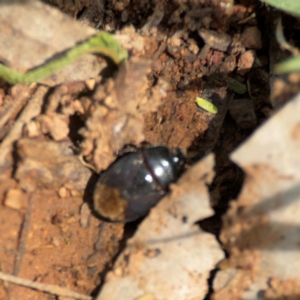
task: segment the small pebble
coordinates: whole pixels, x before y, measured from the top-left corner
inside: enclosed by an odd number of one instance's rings
[[[26,206],[25,202],[27,199],[27,198],[23,192],[19,189],[11,189],[7,192],[6,197],[4,203],[5,206],[18,210],[24,206]]]
[[[72,197],[77,197],[81,195],[81,192],[77,190],[73,189],[69,192],[71,192]]]
[[[243,46],[247,48],[254,49],[260,49],[262,48],[262,44],[261,33],[259,29],[255,26],[251,27],[247,27],[242,34],[240,40]]]
[[[68,194],[68,192],[66,188],[65,187],[61,187],[58,192],[59,197],[62,198],[66,198]]]
[[[90,214],[91,216],[91,211],[87,203],[83,203],[81,206],[80,211],[80,226],[83,228],[87,228],[89,224]]]
[[[122,276],[123,272],[121,268],[116,268],[114,271],[115,275],[120,276]]]

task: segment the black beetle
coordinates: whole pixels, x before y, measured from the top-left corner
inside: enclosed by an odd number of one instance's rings
[[[181,174],[185,160],[182,152],[178,149],[169,150],[166,146],[157,146],[156,147],[139,149],[135,152],[130,152],[119,158],[105,171],[101,174],[97,182],[94,193],[94,208],[101,216],[112,221],[119,221],[128,222],[133,221],[143,216],[168,192],[169,184],[176,181]]]

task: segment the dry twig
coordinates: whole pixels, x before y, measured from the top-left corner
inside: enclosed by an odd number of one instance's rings
[[[11,282],[11,283],[23,286],[30,288],[59,296],[70,297],[75,299],[86,300],[91,300],[92,298],[93,297],[77,293],[61,287],[55,285],[45,284],[37,282],[34,282],[30,280],[21,278],[1,272],[0,273],[0,280]]]
[[[25,212],[23,223],[20,232],[19,242],[18,249],[18,253],[16,257],[15,265],[13,275],[17,276],[19,274],[20,268],[22,261],[22,259],[26,249],[26,244],[27,236],[30,224],[31,217],[32,211],[32,195],[31,193],[28,199],[29,205],[28,205],[26,213]]]
[[[48,88],[44,86],[40,86],[36,91],[32,98],[24,109],[21,115],[16,121],[12,127],[10,131],[2,142],[0,146],[0,166],[4,164],[7,158],[7,156],[11,150],[12,144],[20,138],[22,134],[22,130],[23,126],[32,120],[32,119],[40,114],[45,94],[48,90]]]
[[[12,103],[12,104],[6,113],[1,117],[0,122],[0,128],[2,128],[13,116],[18,114],[26,104],[32,93],[35,89],[36,88],[36,84],[32,84],[30,87],[26,86],[22,86],[22,87],[17,96]]]

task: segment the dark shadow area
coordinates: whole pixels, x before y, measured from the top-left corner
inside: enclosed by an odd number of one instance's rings
[[[80,116],[76,114],[69,116],[69,132],[68,136],[72,142],[74,146],[79,145],[79,144],[83,139],[82,134],[81,136],[78,132],[83,126],[84,128],[84,123],[80,117]]]
[[[218,237],[222,226],[222,216],[226,213],[230,201],[237,198],[241,190],[244,179],[244,173],[240,168],[229,159],[229,154],[249,136],[249,130],[243,130],[238,127],[229,115],[226,115],[223,126],[217,139],[217,140],[211,144],[214,146],[213,151],[215,155],[215,170],[216,174],[212,183],[209,187],[210,195],[210,201],[215,213],[214,215],[198,222],[201,228],[206,231],[212,233]],[[197,145],[206,144],[206,134],[197,141]],[[203,155],[206,148],[204,147],[202,151]]]
[[[120,241],[120,244],[119,249],[115,256],[113,258],[111,262],[105,266],[105,267],[99,275],[101,282],[101,284],[99,285],[92,291],[91,296],[96,297],[102,288],[105,283],[105,277],[109,271],[111,271],[112,267],[116,261],[119,256],[123,251],[125,249],[127,240],[133,236],[137,229],[139,225],[144,218],[131,222],[125,224],[125,225],[123,237]],[[107,223],[102,223],[101,226],[102,226],[100,231],[106,230],[105,229],[105,224]]]
[[[90,209],[92,214],[94,217],[99,219],[104,222],[111,222],[97,213],[94,209],[93,199],[94,191],[97,181],[100,175],[94,172],[90,178],[85,189],[83,197],[83,201],[87,203]]]
[[[278,228],[275,233],[275,229],[273,233],[277,234],[278,238],[278,242],[272,242],[266,243],[264,237],[264,231],[266,235],[272,235],[271,227],[267,226],[263,224],[257,224],[247,231],[242,231],[240,235],[235,242],[241,249],[269,249],[273,251],[276,250],[292,250],[299,251],[299,239],[300,225],[294,225],[282,223],[272,222],[270,224],[273,228]],[[250,215],[256,216],[266,211],[279,210],[283,207],[287,206],[295,202],[300,200],[300,186],[297,185],[285,191],[263,200],[259,203],[255,205],[250,211],[246,213],[245,217],[249,218]],[[290,240],[285,244],[279,242],[286,240],[284,236],[279,237],[278,234],[281,233],[287,233],[290,237],[294,231],[294,239]]]
[[[211,296],[213,293],[213,282],[216,275],[219,270],[220,269],[215,269],[210,271],[210,275],[207,281],[208,283],[209,290],[207,294],[206,295],[203,300],[210,300]]]

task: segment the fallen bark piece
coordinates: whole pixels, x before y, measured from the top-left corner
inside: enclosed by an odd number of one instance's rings
[[[300,93],[265,124],[245,143],[230,155],[232,160],[240,166],[246,173],[246,178],[244,186],[237,200],[231,203],[231,207],[224,219],[224,227],[221,234],[221,239],[230,258],[220,264],[222,270],[216,278],[224,278],[227,271],[233,269],[238,270],[226,284],[223,289],[218,288],[221,284],[216,284],[216,292],[213,299],[263,299],[264,294],[276,294],[276,299],[284,299],[296,297],[299,293],[300,280],[300,271],[299,267],[300,259],[299,245],[300,241],[299,231],[300,223],[298,216],[300,212],[300,158],[299,154],[300,138]],[[294,288],[281,288],[285,286]]]

